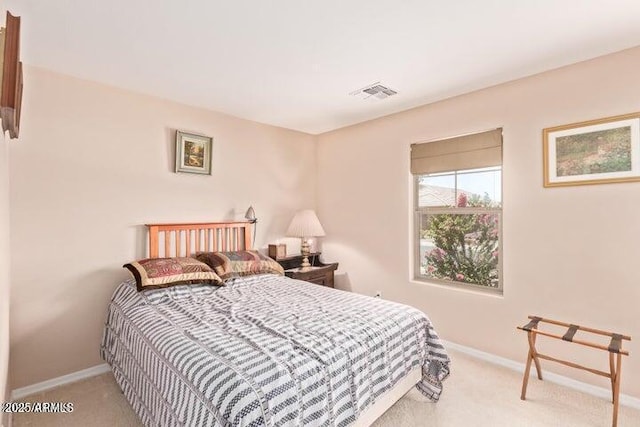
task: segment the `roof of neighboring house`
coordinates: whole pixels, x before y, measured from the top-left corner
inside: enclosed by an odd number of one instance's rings
[[[454,206],[457,204],[456,191],[452,188],[421,184],[419,188],[419,206]],[[470,197],[476,194],[460,189],[458,191],[459,194],[465,194]]]

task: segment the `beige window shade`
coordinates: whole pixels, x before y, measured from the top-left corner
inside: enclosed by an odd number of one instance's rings
[[[502,165],[502,128],[490,131],[424,143],[412,144],[411,149],[411,173],[416,175],[497,166]]]

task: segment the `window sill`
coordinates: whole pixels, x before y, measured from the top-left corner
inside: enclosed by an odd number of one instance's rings
[[[455,291],[479,295],[501,299],[504,299],[503,289],[485,289],[481,287],[471,286],[453,283],[443,283],[432,281],[411,278],[409,283],[422,285]]]

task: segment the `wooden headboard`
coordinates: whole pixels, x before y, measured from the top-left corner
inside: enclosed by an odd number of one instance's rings
[[[183,223],[175,224],[147,224],[149,236],[149,258],[170,257],[187,257],[198,251],[230,251],[251,249],[251,222],[240,222]]]

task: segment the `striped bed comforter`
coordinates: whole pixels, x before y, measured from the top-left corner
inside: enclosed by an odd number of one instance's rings
[[[116,380],[134,409],[146,426],[348,426],[413,368],[421,366],[423,375],[416,387],[434,402],[439,398],[443,381],[449,373],[449,359],[429,319],[419,310],[400,304],[324,287],[275,275],[260,275],[228,280],[225,286],[187,285],[138,293],[133,282],[124,282],[115,291],[110,304],[101,347],[101,357],[111,365]]]

